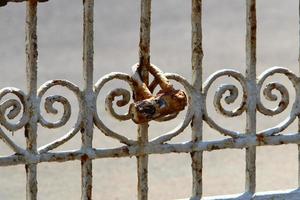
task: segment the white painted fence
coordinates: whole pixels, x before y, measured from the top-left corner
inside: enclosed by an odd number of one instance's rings
[[[256,193],[256,146],[292,144],[298,145],[300,141],[300,133],[281,134],[291,123],[298,119],[300,112],[300,77],[283,67],[274,67],[257,76],[256,71],[256,0],[246,0],[246,64],[247,68],[245,73],[225,69],[212,74],[206,81],[202,81],[202,0],[192,0],[192,14],[191,18],[192,28],[192,64],[193,76],[192,84],[179,75],[163,73],[150,62],[151,0],[141,0],[140,41],[139,50],[140,60],[133,68],[133,76],[121,73],[112,73],[103,77],[94,84],[93,75],[93,40],[94,0],[83,0],[84,14],[83,37],[83,67],[84,89],[80,90],[78,86],[66,80],[50,80],[38,88],[37,83],[38,72],[37,67],[38,48],[37,37],[37,11],[38,3],[46,0],[27,0],[26,17],[26,47],[27,93],[12,87],[0,89],[0,97],[2,101],[0,105],[0,137],[16,154],[5,157],[0,157],[0,166],[25,165],[27,174],[26,199],[31,200],[37,199],[38,186],[37,181],[37,165],[42,162],[63,162],[71,160],[81,160],[82,186],[82,200],[92,199],[92,163],[93,159],[137,156],[138,190],[138,200],[148,200],[148,156],[152,154],[181,153],[190,153],[192,161],[193,185],[191,199],[300,199],[300,194],[299,190],[262,193]],[[246,149],[245,193],[240,195],[213,197],[202,197],[202,191],[203,151],[223,150],[229,148]],[[64,126],[70,118],[71,112],[71,105],[66,98],[58,95],[48,96],[43,105],[48,113],[57,114],[57,110],[53,107],[53,103],[61,103],[64,109],[62,118],[56,122],[48,122],[40,113],[41,100],[46,92],[54,86],[62,86],[72,91],[76,96],[79,102],[80,110],[76,124],[66,135],[47,145],[38,148],[37,139],[37,128],[38,124],[48,128],[56,128]],[[241,85],[242,100],[240,105],[234,110],[228,110],[223,107],[220,100],[224,100],[229,105],[237,100],[239,92],[235,85],[225,84],[219,87],[214,96],[215,109],[225,116],[230,117],[238,116],[246,112],[246,132],[237,132],[226,129],[219,125],[210,117],[206,107],[207,92],[217,78],[228,76],[234,79]],[[138,139],[130,139],[109,129],[103,122],[97,112],[96,102],[99,92],[106,83],[115,79],[120,79],[128,83],[132,90],[134,102],[130,102],[130,92],[122,88],[112,89],[106,99],[106,110],[116,118],[120,120],[133,120],[138,126]],[[256,128],[256,111],[268,116],[277,115],[285,110],[290,102],[288,89],[278,82],[266,83],[266,79],[275,74],[285,75],[293,85],[296,95],[292,110],[286,120],[274,127],[258,132]],[[153,120],[164,122],[173,119],[187,105],[185,118],[177,128],[152,140],[148,140],[148,121]],[[98,128],[107,136],[120,141],[124,146],[108,149],[92,147],[94,127]],[[82,145],[80,149],[69,151],[51,151],[68,141],[80,132],[82,136]],[[229,138],[220,140],[209,141],[202,141],[203,122]],[[24,128],[27,144],[26,150],[19,146],[10,139],[2,128],[12,132]],[[191,124],[191,140],[183,143],[172,144],[167,143],[173,138],[182,133]],[[128,113],[121,115],[114,111],[113,102],[117,96],[122,96],[121,100],[117,101],[118,106],[131,105]],[[278,106],[272,110],[262,104],[261,90],[266,100],[275,101],[280,98]],[[168,80],[173,80],[180,83],[186,91],[176,90]],[[0,5],[4,6],[11,2],[22,2],[26,0],[0,0]],[[14,94],[19,100],[14,99],[2,100],[7,94]],[[157,94],[152,94],[157,85],[161,87],[161,91]],[[149,84],[149,73],[154,76],[154,80]],[[278,91],[280,96],[273,95],[273,91]],[[16,122],[12,120],[21,115],[20,119]]]

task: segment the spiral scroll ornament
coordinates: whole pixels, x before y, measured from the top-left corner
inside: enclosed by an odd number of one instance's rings
[[[28,116],[28,107],[27,98],[25,94],[20,90],[16,88],[10,87],[9,88],[5,88],[1,90],[0,91],[0,102],[6,95],[11,94],[15,95],[18,99],[18,100],[9,98],[11,99],[6,100],[0,104],[0,121],[1,125],[5,127],[8,130],[13,132],[20,129],[25,126],[28,121],[29,117]],[[16,117],[20,115],[21,113],[21,115],[20,119],[16,122],[11,122],[11,120],[16,119]]]
[[[47,121],[42,115],[40,111],[39,116],[39,123],[43,126],[47,128],[58,128],[63,126],[69,121],[71,114],[71,105],[69,101],[64,97],[60,95],[50,95],[52,96],[45,97],[44,108],[46,112],[54,115],[58,114],[58,110],[54,106],[55,103],[60,103],[63,107],[63,112],[62,116],[58,121],[54,122]],[[47,91],[56,86],[64,87],[73,92],[73,93],[77,98],[78,102],[80,102],[81,95],[81,91],[77,86],[70,82],[66,80],[52,80],[47,82],[40,87],[38,91],[38,98],[39,106],[42,102],[42,99]],[[81,124],[82,118],[79,113],[77,120],[75,124],[70,131],[60,138],[46,145],[39,148],[39,152],[43,153],[58,147],[68,141],[73,137],[79,132]]]
[[[245,77],[241,73],[234,70],[221,70],[211,75],[204,84],[203,96],[206,101],[209,89],[214,82],[216,80],[221,77],[225,77],[225,76],[234,78],[242,87],[242,92],[243,92],[241,104],[237,108],[232,111],[226,110],[222,105],[221,101],[226,92],[230,92],[228,96],[224,97],[225,103],[229,104],[234,103],[237,99],[239,95],[238,89],[235,85],[229,84],[224,84],[219,87],[216,92],[214,96],[214,104],[216,111],[227,117],[234,117],[239,116],[246,110],[247,94],[247,87]],[[209,115],[207,111],[206,104],[205,102],[204,111],[203,110],[204,115],[204,120],[207,122],[209,126],[218,131],[226,136],[235,137],[240,137],[241,133],[234,131],[229,130],[222,127],[215,122]]]
[[[2,126],[13,133],[14,132],[22,128],[28,123],[29,119],[29,106],[27,100],[27,96],[20,90],[16,88],[11,87],[7,87],[0,90],[0,122]],[[16,153],[19,154],[24,154],[25,150],[16,144],[11,138],[7,136],[5,132],[0,127],[0,139],[12,150]],[[9,95],[13,95],[18,98],[17,99],[9,98],[6,100],[2,100]],[[19,120],[18,118],[19,115]]]
[[[299,105],[300,101],[300,93],[299,78],[288,69],[281,67],[273,67],[261,74],[258,78],[256,89],[257,91],[257,111],[267,116],[273,116],[282,113],[288,106],[290,102],[289,93],[288,89],[282,84],[278,82],[272,82],[265,84],[266,80],[273,75],[277,74],[286,76],[292,82],[296,94],[296,98],[288,117],[279,124],[271,128],[259,132],[256,134],[267,136],[278,134],[287,128],[296,118],[300,113],[300,109]],[[214,106],[216,111],[227,117],[233,117],[240,116],[247,108],[247,97],[248,95],[247,82],[244,76],[239,72],[232,70],[221,70],[211,75],[204,84],[204,88],[203,95],[206,102],[208,90],[216,79],[227,76],[233,78],[241,84],[243,93],[241,103],[235,110],[226,110],[221,102],[223,98],[226,104],[230,104],[236,101],[239,95],[238,89],[235,85],[229,84],[222,84],[217,90],[214,97]],[[214,120],[210,118],[205,105],[204,108],[204,119],[208,124],[211,127],[215,129],[222,134],[232,137],[243,137],[244,133],[239,132],[226,129],[218,125]],[[272,109],[268,108],[263,104],[261,99],[262,97],[261,92],[267,101],[278,101],[278,106]],[[273,92],[276,91],[280,93],[279,97]],[[227,93],[229,94],[224,97]]]
[[[155,78],[148,88],[139,75],[138,65],[137,64],[132,67],[133,73],[131,76],[123,73],[112,73],[105,76],[98,81],[95,86],[95,96],[97,97],[100,91],[107,82],[118,79],[127,82],[131,89],[134,97],[132,103],[130,103],[130,93],[128,90],[121,88],[117,88],[109,92],[105,100],[105,109],[115,118],[122,121],[131,119],[136,123],[143,123],[149,120],[163,121],[167,121],[175,118],[179,111],[170,112],[166,107],[175,104],[177,109],[182,110],[182,105],[186,104],[186,93],[180,90],[175,90],[168,79],[172,79],[182,84],[185,88],[188,95],[192,92],[192,88],[184,78],[174,74],[165,74],[157,67],[153,65],[149,66],[147,69]],[[106,135],[116,139],[125,144],[130,145],[136,144],[137,141],[132,140],[124,136],[113,131],[105,125],[96,112],[95,111],[94,118],[96,126]],[[153,143],[162,143],[176,136],[188,125],[191,120],[191,114],[189,114],[184,121],[184,123],[174,130],[170,132],[152,140]],[[121,97],[121,100],[116,101],[116,105],[120,107],[128,105],[128,112],[124,114],[120,114],[115,111],[113,107],[113,103],[116,97]],[[158,85],[162,88],[156,95],[152,94],[154,90]],[[182,104],[173,98],[176,98],[182,99]]]
[[[154,76],[154,80],[148,85],[143,82],[139,74],[138,66],[137,64],[132,67],[133,73],[132,75],[121,73],[110,73],[101,78],[94,86],[94,99],[93,103],[95,108],[93,115],[95,126],[101,130],[106,136],[113,138],[126,145],[136,145],[137,141],[127,137],[110,129],[101,119],[97,112],[96,99],[103,87],[109,82],[115,80],[119,80],[123,81],[129,85],[129,89],[119,88],[114,89],[109,92],[105,99],[105,110],[109,113],[116,119],[121,121],[132,120],[136,123],[140,123],[135,114],[141,106],[143,117],[142,123],[152,120],[162,122],[174,119],[187,103],[186,114],[181,123],[174,129],[155,138],[150,139],[149,144],[163,144],[182,133],[192,120],[195,113],[201,111],[204,120],[211,127],[223,135],[235,138],[247,136],[243,133],[227,129],[216,123],[209,115],[206,104],[208,93],[211,87],[217,79],[225,77],[231,77],[240,84],[240,87],[232,84],[223,84],[219,86],[214,95],[213,102],[216,111],[226,117],[236,117],[242,115],[247,109],[248,103],[248,92],[247,81],[243,74],[234,70],[221,70],[211,75],[204,84],[202,91],[198,90],[191,85],[186,79],[179,75],[171,73],[163,73],[158,67],[151,65],[146,69]],[[281,67],[274,67],[262,73],[258,78],[256,86],[257,102],[257,111],[267,116],[275,116],[285,111],[290,103],[290,95],[288,89],[283,84],[278,82],[267,82],[268,78],[274,75],[282,75],[287,77],[291,82],[295,91],[296,96],[288,117],[279,124],[266,130],[259,131],[257,135],[270,136],[275,135],[280,133],[288,127],[300,114],[300,79],[288,69]],[[59,128],[65,125],[70,119],[72,111],[72,107],[69,100],[65,97],[61,95],[46,95],[47,91],[54,87],[63,87],[72,92],[76,97],[79,103],[83,101],[83,92],[74,84],[66,80],[52,80],[45,83],[39,88],[36,102],[38,107],[38,121],[43,127],[50,128]],[[14,143],[10,137],[2,130],[2,126],[9,131],[14,132],[24,127],[29,121],[29,105],[28,96],[20,90],[16,88],[9,87],[0,90],[0,138],[14,151],[21,154],[27,151]],[[77,120],[69,132],[56,140],[38,149],[39,153],[44,153],[54,149],[68,141],[78,133],[82,125],[82,117],[81,113],[83,108],[80,105]],[[53,122],[44,118],[41,111],[43,109],[48,113],[54,115],[61,113],[59,120]],[[161,110],[170,104],[175,105],[176,109],[172,112],[154,113],[158,110]],[[277,106],[273,108],[269,108],[262,103],[262,98],[272,102],[278,102]],[[128,106],[128,111],[123,114],[116,112],[114,105],[121,107]],[[237,102],[239,97],[241,97],[240,104],[234,109],[230,110],[224,106]],[[176,82],[183,86],[184,90],[176,90],[170,82],[171,80]],[[62,104],[62,112],[57,109],[56,104]],[[154,93],[156,86],[161,88],[158,93]],[[180,95],[179,99],[175,96]],[[11,98],[12,94],[15,98]]]
[[[300,113],[299,102],[300,104],[300,93],[299,78],[292,72],[289,69],[281,67],[273,67],[263,73],[258,77],[257,92],[257,110],[261,113],[267,116],[273,116],[282,113],[288,106],[290,102],[289,97],[289,93],[286,87],[280,83],[276,82],[267,83],[264,89],[263,86],[267,79],[272,76],[276,74],[283,75],[287,77],[292,83],[295,90],[296,97],[295,101],[292,106],[291,111],[288,117],[279,124],[271,128],[261,131],[258,133],[267,136],[274,135],[281,132],[287,128],[296,118]],[[261,100],[261,96],[260,93],[263,88],[263,95],[266,99],[270,101],[277,101],[279,97],[280,99],[277,107],[270,109],[264,106]],[[272,91],[278,91],[281,96],[276,96]]]

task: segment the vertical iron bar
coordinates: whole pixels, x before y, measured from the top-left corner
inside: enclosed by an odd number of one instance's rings
[[[25,127],[25,133],[27,149],[29,153],[33,154],[37,154],[37,123],[38,117],[37,96],[37,60],[38,56],[37,45],[37,0],[29,0],[26,4],[26,65],[27,83],[28,95],[29,111],[29,115],[30,119],[28,123]],[[25,164],[26,174],[26,200],[37,200],[37,164]]]
[[[145,65],[146,66],[150,64],[150,46],[151,18],[151,0],[141,0],[141,8],[140,27],[140,33],[139,52],[139,65],[144,67],[141,69],[145,69]]]
[[[202,0],[192,0],[192,14],[191,18],[192,22],[192,57],[193,85],[196,90],[198,94],[198,99],[196,107],[194,116],[192,122],[192,138],[193,142],[197,142],[202,141],[203,126],[202,115],[202,110],[203,104],[201,99],[202,87],[202,62],[203,58],[202,39]],[[193,185],[192,194],[192,199],[196,200],[201,199],[202,195],[202,179],[203,157],[203,152],[191,152],[192,164]]]
[[[151,0],[141,0],[141,6],[140,27],[140,31],[139,54],[139,72],[144,82],[148,85],[149,83],[148,71],[146,69],[150,64],[150,46],[151,12]],[[137,168],[138,182],[137,186],[138,200],[148,200],[148,155],[137,156]],[[145,124],[138,125],[138,141],[140,146],[143,147],[148,141],[148,123],[143,123]]]
[[[246,46],[246,65],[247,67],[246,72],[246,76],[248,91],[248,96],[246,118],[246,133],[252,135],[256,135],[256,95],[257,91],[256,90],[256,0],[247,0],[246,3]],[[255,193],[256,181],[256,147],[250,147],[246,149],[246,191],[250,193]]]
[[[138,183],[137,188],[138,192],[138,200],[147,200],[148,198],[148,155],[137,156],[137,163]],[[146,123],[144,124],[138,125],[138,141],[140,146],[143,147],[148,141],[148,123]]]
[[[94,102],[93,83],[93,59],[94,51],[93,42],[94,32],[93,28],[94,14],[94,0],[84,0],[83,3],[84,8],[83,25],[83,68],[84,88],[83,92],[81,109],[83,116],[83,122],[81,131],[82,135],[82,150],[86,152],[91,151],[92,147],[93,133],[93,110],[95,110]],[[92,161],[86,153],[81,159],[82,188],[82,193],[81,200],[92,200]]]

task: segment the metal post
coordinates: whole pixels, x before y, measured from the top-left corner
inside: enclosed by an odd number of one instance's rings
[[[151,0],[141,0],[141,7],[140,28],[140,32],[139,55],[139,72],[144,82],[148,85],[149,80],[148,79],[148,73],[146,69],[149,64],[150,66],[150,38],[151,16]],[[143,155],[141,156],[137,156],[137,169],[138,183],[137,188],[138,196],[138,200],[148,200],[148,155]],[[143,123],[145,124],[138,125],[138,142],[141,147],[145,146],[148,141],[148,123]]]
[[[137,163],[138,183],[137,188],[138,190],[138,200],[147,200],[148,198],[148,155],[144,155],[140,156],[137,156]],[[138,138],[139,144],[142,148],[148,141],[148,125],[146,122],[145,124],[139,125],[138,126]]]
[[[84,15],[83,19],[84,23],[83,28],[84,31],[83,36],[83,68],[84,88],[82,96],[81,109],[82,114],[83,118],[83,122],[81,131],[82,133],[82,150],[87,153],[81,157],[82,188],[82,193],[81,200],[92,200],[92,161],[88,155],[88,151],[89,153],[92,149],[93,129],[93,111],[95,108],[94,102],[93,83],[93,57],[94,53],[93,42],[93,35],[94,5],[94,0],[83,0],[84,11]]]
[[[192,138],[193,142],[198,142],[202,141],[203,124],[202,117],[202,112],[201,108],[203,107],[201,96],[202,90],[202,61],[203,57],[202,40],[202,0],[192,0],[192,18],[191,16],[192,22],[192,55],[193,85],[197,91],[198,99],[196,103],[199,104],[194,108],[196,108],[192,123]],[[191,152],[192,164],[193,183],[192,194],[192,199],[195,200],[201,199],[202,195],[202,180],[203,158],[203,152],[202,151],[198,152]]]
[[[27,148],[28,151],[33,154],[37,154],[37,123],[38,117],[37,96],[37,60],[38,56],[37,45],[37,0],[29,0],[26,4],[26,63],[27,83],[28,95],[29,115],[30,119],[25,128],[25,133]],[[26,200],[37,200],[37,164],[25,164],[26,172]]]
[[[246,73],[247,87],[248,91],[248,96],[246,116],[246,133],[250,135],[256,135],[256,92],[257,94],[256,87],[256,0],[246,0],[246,31],[247,29],[246,38],[246,67],[247,65]],[[246,191],[250,193],[255,193],[256,181],[256,147],[247,147],[246,150]]]

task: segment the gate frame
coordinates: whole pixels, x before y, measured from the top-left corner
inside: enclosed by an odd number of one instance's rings
[[[256,0],[246,0],[246,76],[236,71],[224,69],[213,74],[203,84],[202,73],[203,50],[202,45],[202,0],[192,0],[192,14],[191,18],[192,32],[192,84],[179,75],[167,73],[163,74],[169,79],[173,79],[183,85],[189,98],[187,113],[182,123],[177,129],[150,140],[148,136],[148,123],[138,124],[138,138],[133,140],[114,132],[105,126],[97,114],[96,100],[99,93],[104,84],[113,79],[119,79],[131,84],[131,76],[121,73],[112,73],[103,77],[94,85],[93,73],[94,41],[94,0],[83,0],[83,78],[84,82],[83,89],[66,80],[51,80],[37,88],[37,59],[38,55],[37,44],[37,7],[39,2],[44,2],[48,0],[0,0],[0,6],[4,6],[9,2],[26,2],[26,53],[27,95],[16,88],[11,87],[0,90],[0,100],[9,93],[16,95],[20,100],[10,99],[0,104],[0,124],[9,131],[14,131],[25,127],[26,149],[19,146],[12,141],[0,127],[0,137],[16,154],[0,158],[0,166],[25,165],[26,171],[26,200],[37,200],[37,164],[43,162],[64,162],[72,160],[81,160],[82,187],[81,200],[92,200],[92,159],[116,157],[137,157],[138,191],[138,200],[148,200],[148,155],[153,154],[182,153],[190,153],[192,162],[193,186],[190,200],[205,199],[255,199],[259,200],[274,199],[297,199],[300,195],[300,189],[296,190],[256,193],[256,146],[298,144],[298,159],[300,163],[300,107],[300,78],[286,68],[278,67],[270,68],[257,79],[256,68]],[[202,197],[203,151],[209,151],[225,149],[245,149],[246,150],[245,193],[240,195],[217,196],[213,197]],[[37,129],[38,123],[48,128],[55,128],[63,126],[70,117],[70,105],[67,99],[58,95],[51,96],[46,98],[45,107],[47,112],[55,114],[58,112],[52,107],[55,102],[60,103],[64,106],[64,113],[61,121],[53,123],[48,122],[42,117],[40,112],[41,100],[46,91],[50,88],[57,85],[65,87],[73,92],[78,98],[80,109],[78,119],[72,130],[64,136],[49,144],[38,148],[37,141]],[[219,126],[210,118],[206,109],[206,100],[207,92],[214,80],[224,76],[230,76],[237,80],[242,86],[243,92],[243,99],[239,108],[233,111],[225,110],[220,102],[226,92],[231,93],[224,98],[227,104],[233,103],[238,95],[237,87],[230,85],[222,85],[216,93],[214,100],[215,108],[222,114],[229,117],[234,117],[246,112],[246,132],[242,133],[228,130]],[[287,76],[293,84],[296,94],[296,99],[289,117],[283,123],[269,129],[257,133],[256,126],[256,112],[271,116],[281,113],[286,108],[289,101],[287,89],[279,83],[270,83],[263,88],[264,80],[275,74],[281,74]],[[147,68],[150,64],[151,0],[141,0],[139,59],[138,72],[145,85],[150,86]],[[107,136],[118,140],[125,145],[115,148],[92,148],[94,126],[98,128]],[[76,150],[49,152],[68,141],[80,131],[82,135],[82,147]],[[203,141],[203,121],[222,134],[230,137],[225,139],[210,141]],[[272,93],[273,89],[281,92],[281,98],[278,107],[272,110],[265,107],[261,102],[260,92],[262,88],[266,99],[273,101],[277,99]],[[110,94],[107,98],[106,107],[113,116],[119,119],[128,120],[128,116],[115,114],[111,105],[115,96],[123,96],[123,101],[128,102],[124,90],[119,90],[117,95]],[[181,133],[191,123],[192,140],[182,143],[166,143]],[[279,134],[298,118],[299,124],[297,133]],[[22,112],[22,118],[15,124],[11,124],[6,118],[13,119]],[[298,181],[300,186],[300,166],[299,164]]]

